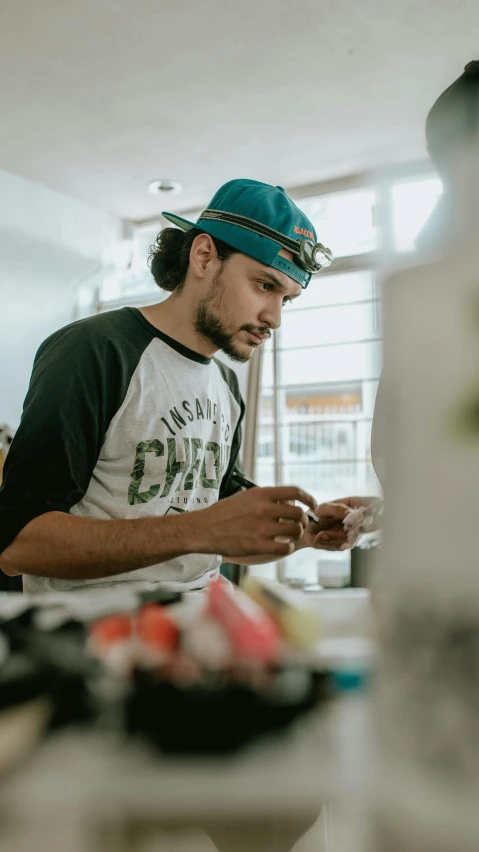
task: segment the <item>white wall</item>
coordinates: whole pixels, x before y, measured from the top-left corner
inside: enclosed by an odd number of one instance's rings
[[[96,270],[105,261],[105,252],[114,235],[121,231],[121,222],[114,217],[32,182],[0,170],[0,421],[17,427],[36,349],[45,337],[74,318],[76,292],[82,280]]]

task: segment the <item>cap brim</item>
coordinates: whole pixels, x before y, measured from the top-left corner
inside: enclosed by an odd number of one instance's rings
[[[184,231],[187,231],[197,226],[195,224],[177,215],[165,212],[162,212],[162,216],[176,226]]]

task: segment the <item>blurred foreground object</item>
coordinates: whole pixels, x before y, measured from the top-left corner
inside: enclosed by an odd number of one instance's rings
[[[210,583],[206,595],[174,605],[165,613],[164,608],[151,605],[137,613],[128,632],[128,624],[112,624],[112,617],[94,626],[92,638],[102,634],[117,635],[108,651],[96,642],[97,655],[109,665],[113,660],[116,672],[131,670],[131,680],[126,703],[126,722],[129,733],[140,735],[167,753],[220,753],[233,750],[252,739],[284,728],[329,696],[329,675],[312,664],[310,658],[298,656],[282,623],[275,621],[268,608],[221,580]]]
[[[283,632],[288,641],[296,648],[309,648],[319,641],[322,632],[321,625],[321,618],[316,610],[305,607],[304,603],[299,604],[287,589],[281,588],[278,584],[262,580],[256,577],[248,577],[244,584],[244,589],[251,598],[255,600],[267,610]]]
[[[0,596],[0,694],[0,770],[10,768],[15,759],[5,747],[11,729],[10,717],[13,713],[24,722],[25,739],[32,744],[44,732],[61,727],[97,728],[124,737],[125,731],[170,754],[229,752],[253,739],[282,730],[332,696],[332,674],[319,656],[314,654],[321,617],[299,605],[281,603],[293,616],[295,631],[275,620],[268,609],[221,578],[202,593],[185,596],[164,592],[151,593],[141,588],[103,592],[46,595],[33,599],[23,595]],[[27,716],[28,704],[39,700],[35,736],[27,736],[32,724]],[[301,644],[290,642],[290,633],[298,634],[298,624],[304,614],[307,621]]]
[[[383,644],[378,693],[381,769],[375,797],[376,852],[472,852],[478,848],[479,826],[477,795],[479,784],[479,577],[477,534],[479,499],[479,306],[479,61],[468,64],[464,73],[438,100],[427,117],[427,146],[445,184],[444,197],[419,246],[429,252],[418,256],[418,266],[392,276],[384,285],[385,380],[383,384],[386,516],[381,572],[380,616]]]

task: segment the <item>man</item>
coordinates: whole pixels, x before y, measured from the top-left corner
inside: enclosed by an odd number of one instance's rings
[[[162,230],[152,254],[151,270],[157,284],[172,294],[167,300],[141,310],[126,308],[73,323],[50,336],[38,350],[20,424],[7,458],[0,498],[0,568],[9,576],[22,575],[25,592],[80,589],[141,580],[149,588],[188,590],[203,588],[218,573],[222,558],[245,564],[282,558],[301,545],[338,549],[346,539],[340,524],[348,509],[316,505],[313,497],[297,487],[255,488],[235,494],[234,471],[239,464],[243,404],[234,372],[212,357],[220,349],[236,361],[246,361],[279,324],[284,305],[300,296],[314,272],[331,259],[329,251],[318,243],[314,227],[281,188],[247,180],[233,180],[220,189],[196,225],[166,213],[179,228]],[[319,513],[321,524],[311,524],[296,500]],[[350,498],[351,507],[363,501]]]

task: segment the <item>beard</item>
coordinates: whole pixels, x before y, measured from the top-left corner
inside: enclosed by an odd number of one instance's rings
[[[198,304],[194,325],[196,331],[203,337],[225,353],[233,361],[244,363],[250,359],[256,346],[252,343],[249,354],[239,348],[235,342],[235,335],[242,330],[254,333],[270,334],[270,329],[256,326],[252,324],[246,324],[240,327],[233,333],[228,331],[218,315],[226,303],[224,283],[219,272],[215,277],[211,290]]]
[[[235,344],[234,339],[234,335],[228,332],[219,319],[203,302],[198,307],[195,324],[195,330],[215,346],[226,354],[231,360],[243,363],[248,361],[252,353],[248,354],[240,351]]]

